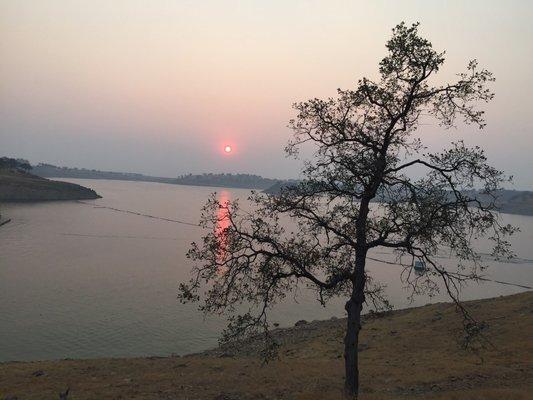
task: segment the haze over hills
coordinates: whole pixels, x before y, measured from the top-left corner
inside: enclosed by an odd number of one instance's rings
[[[90,179],[104,179],[115,180],[138,181],[158,182],[167,183],[175,183],[175,178],[149,176],[137,173],[130,173],[107,171],[102,171],[93,169],[62,167],[44,163],[40,163],[40,164],[32,166],[32,173],[39,176],[44,177]]]
[[[41,163],[32,167],[32,173],[41,177],[56,178],[100,179],[155,182],[184,185],[201,186],[228,187],[250,189],[266,189],[279,182],[291,182],[274,179],[266,178],[257,175],[247,174],[211,173],[182,175],[176,178],[150,176],[137,173],[129,173],[106,171],[101,171],[92,169],[61,167],[49,164]]]
[[[212,173],[180,175],[176,178],[151,176],[135,173],[115,172],[81,168],[59,167],[54,165],[42,163],[32,167],[25,159],[10,159],[5,157],[1,159],[3,163],[17,162],[34,175],[45,178],[105,179],[114,180],[137,181],[155,182],[171,184],[198,186],[225,187],[231,188],[258,189],[270,194],[276,194],[285,187],[295,184],[299,181],[264,178],[258,175],[246,174]],[[529,191],[509,190],[500,190],[497,202],[501,212],[507,213],[533,216],[533,192]]]
[[[263,189],[267,189],[280,182],[291,182],[267,178],[256,175],[246,174],[231,174],[223,173],[219,174],[209,173],[198,175],[188,174],[179,176],[173,183],[186,185],[201,186],[229,187],[238,188]]]
[[[533,200],[531,97],[533,54],[533,1],[286,1],[83,1],[1,0],[0,5],[0,145],[0,400],[167,399],[224,400],[266,399],[461,400],[524,400],[533,394]]]
[[[496,203],[498,205],[499,211],[503,213],[524,215],[533,216],[533,191],[526,191],[512,190],[504,189],[506,190],[501,190],[496,193],[497,198]],[[274,195],[280,193],[283,189],[295,184],[295,181],[288,182],[286,181],[279,181],[265,190],[266,193]],[[482,201],[490,201],[485,195],[477,193],[477,197]]]

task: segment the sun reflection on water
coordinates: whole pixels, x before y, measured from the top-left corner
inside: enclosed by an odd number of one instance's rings
[[[227,245],[228,237],[227,230],[230,224],[229,215],[227,207],[230,200],[230,195],[228,191],[222,190],[219,195],[219,200],[220,206],[217,212],[217,223],[215,229],[215,234],[217,239],[218,249],[217,259],[217,263],[220,264],[221,272],[223,272],[222,265],[226,259],[227,253]]]

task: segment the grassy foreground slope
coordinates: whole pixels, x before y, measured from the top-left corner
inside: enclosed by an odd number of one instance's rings
[[[95,199],[100,197],[94,190],[72,183],[49,180],[29,173],[21,170],[0,168],[0,201],[11,202],[31,202],[36,201],[69,200]]]
[[[221,348],[200,354],[181,357],[121,359],[70,360],[23,363],[14,362],[0,364],[0,398],[37,399],[58,399],[58,393],[70,387],[69,399],[204,399],[215,400],[248,399],[341,399],[343,373],[342,346],[344,319],[313,322],[293,328],[275,331],[282,343],[279,359],[263,366],[257,356],[258,345],[253,342],[242,345],[236,353]],[[474,314],[488,323],[486,334],[492,346],[480,354],[482,358],[461,349],[457,341],[462,324],[452,305],[443,303],[366,318],[362,333],[361,365],[363,386],[361,399],[532,399],[533,388],[533,291],[516,295],[470,302],[469,307]]]

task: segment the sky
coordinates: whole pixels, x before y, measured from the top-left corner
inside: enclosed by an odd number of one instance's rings
[[[447,51],[447,61],[438,78],[445,82],[464,70],[469,59],[475,58],[495,75],[495,100],[486,107],[487,127],[482,131],[464,125],[447,132],[432,123],[421,126],[420,135],[430,149],[440,149],[452,140],[464,139],[468,144],[478,144],[485,149],[492,164],[514,176],[516,189],[533,190],[532,123],[533,61],[533,1],[270,1],[84,0],[0,0],[0,156],[23,157],[34,163],[45,162],[58,165],[169,176],[191,173],[214,172],[252,173],[275,178],[297,178],[300,163],[285,156],[283,148],[289,138],[288,120],[296,114],[290,105],[309,98],[334,96],[337,88],[352,89],[361,77],[377,78],[377,66],[393,27],[400,22],[421,22],[420,32],[439,50]],[[234,149],[228,156],[223,150],[227,143]]]

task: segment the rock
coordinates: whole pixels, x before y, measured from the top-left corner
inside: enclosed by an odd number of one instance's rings
[[[296,322],[294,326],[296,327],[301,326],[308,324],[309,323],[305,320],[300,320]]]
[[[70,393],[70,388],[67,388],[65,392],[60,392],[59,395],[59,399],[62,400],[66,400],[68,399],[69,391]]]
[[[32,376],[37,377],[39,377],[45,375],[44,371],[42,370],[37,370],[32,373]]]
[[[220,395],[215,396],[213,400],[232,400],[236,399],[236,398],[229,395],[225,393],[218,394]]]
[[[434,391],[440,391],[441,389],[439,385],[435,384],[434,383],[431,387],[431,390]]]
[[[366,350],[369,349],[369,345],[365,343],[360,343],[358,346],[358,352],[361,352]]]
[[[441,314],[438,310],[434,315],[432,319],[431,318],[431,322],[435,322],[441,320],[443,317],[442,312]]]

